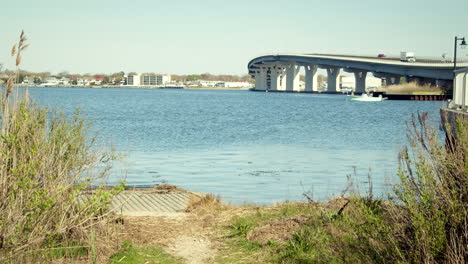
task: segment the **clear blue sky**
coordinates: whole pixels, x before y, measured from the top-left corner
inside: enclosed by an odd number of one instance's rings
[[[22,0],[18,1],[5,1],[1,4],[0,27],[0,62],[11,68],[9,53],[12,45],[18,38],[20,31],[24,29],[29,39],[30,46],[24,56],[22,68],[26,70],[59,72],[64,71],[80,73],[110,73],[120,71],[154,72],[180,74],[211,72],[215,74],[245,74],[248,61],[257,56],[269,53],[335,53],[376,55],[380,53],[397,54],[402,50],[414,51],[418,56],[439,56],[445,52],[451,57],[453,53],[453,39],[455,35],[468,37],[468,0],[384,0],[328,0],[324,1],[306,0],[238,0],[234,1],[210,0],[172,0],[168,1],[150,0],[83,0],[79,1],[57,0]],[[468,50],[463,50],[460,55],[467,57]]]

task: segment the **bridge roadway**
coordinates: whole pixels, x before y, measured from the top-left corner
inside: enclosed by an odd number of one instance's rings
[[[255,90],[286,91],[293,91],[314,92],[318,91],[316,73],[318,68],[326,69],[327,73],[327,92],[339,92],[340,90],[338,77],[342,68],[346,72],[353,73],[355,77],[355,92],[360,93],[365,92],[366,75],[370,72],[376,77],[381,78],[385,78],[387,84],[398,84],[401,77],[405,77],[409,81],[415,79],[419,79],[429,83],[452,81],[454,76],[453,62],[446,62],[434,60],[423,60],[415,62],[403,62],[396,58],[380,58],[346,55],[314,54],[277,54],[262,56],[255,58],[248,63],[248,68],[249,72],[255,79],[256,84]],[[305,70],[305,87],[301,90],[299,87],[299,72],[302,66]],[[468,63],[464,62],[457,62],[457,69],[460,68],[468,67]]]

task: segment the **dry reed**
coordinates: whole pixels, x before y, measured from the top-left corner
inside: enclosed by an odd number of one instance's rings
[[[421,85],[415,82],[409,82],[411,83],[406,83],[395,85],[391,85],[385,88],[386,93],[389,94],[422,94],[420,93],[429,94],[442,94],[444,90],[439,87],[434,86],[427,84]]]
[[[222,203],[221,198],[212,194],[205,194],[203,195],[198,197],[192,196],[189,201],[188,204],[186,211],[189,212],[210,212],[222,210],[227,208],[228,206]]]
[[[96,180],[106,178],[114,154],[96,150],[95,138],[88,138],[88,125],[78,110],[71,118],[58,111],[42,107],[30,100],[27,91],[21,95],[17,92],[11,96],[19,71],[23,51],[28,47],[26,35],[22,31],[18,44],[13,46],[11,55],[15,57],[17,75],[9,77],[5,92],[0,101],[1,120],[0,157],[0,263],[13,263],[44,262],[56,258],[67,258],[67,263],[83,257],[94,261],[100,253],[115,245],[110,239],[112,232],[110,223],[113,218],[106,209],[113,194],[121,189],[106,190],[98,188],[84,200],[83,192]]]

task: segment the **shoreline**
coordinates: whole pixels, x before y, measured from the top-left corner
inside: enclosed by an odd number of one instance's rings
[[[111,85],[93,86],[71,85],[25,85],[17,84],[17,87],[28,88],[88,88],[99,89],[112,88],[135,89],[171,89],[202,90],[249,90],[252,88],[236,87],[185,87],[187,86],[179,87],[170,87],[154,86],[150,85],[146,86],[129,86]]]

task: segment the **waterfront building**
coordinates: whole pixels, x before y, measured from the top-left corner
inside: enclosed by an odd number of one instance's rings
[[[130,86],[147,86],[145,85],[160,86],[165,85],[171,81],[171,76],[166,74],[142,73],[144,74],[131,74],[124,76],[124,84]]]
[[[88,85],[88,83],[86,79],[77,79],[77,85],[82,86]]]
[[[215,81],[203,80],[199,80],[198,82],[198,86],[203,87],[215,87],[218,82],[219,84],[219,81]]]
[[[254,86],[250,83],[246,82],[219,82],[214,85],[217,87],[234,88],[250,88]]]
[[[56,77],[52,76],[48,78],[40,85],[47,86],[51,86],[64,85],[68,85],[70,80],[70,79],[65,77],[61,77],[60,79]]]
[[[76,81],[78,86],[82,86],[97,85],[101,85],[102,83],[102,82],[93,78],[87,78],[83,79],[77,79]]]
[[[129,75],[123,78],[127,79],[126,80],[126,85],[135,86],[140,85],[140,75],[138,74],[133,74]]]
[[[32,84],[33,82],[29,80],[29,76],[25,76],[23,79],[22,84]]]
[[[142,74],[140,78],[140,84],[143,85],[164,85],[170,82],[171,80],[171,76],[169,75],[158,74],[148,73],[144,73],[146,74]]]

